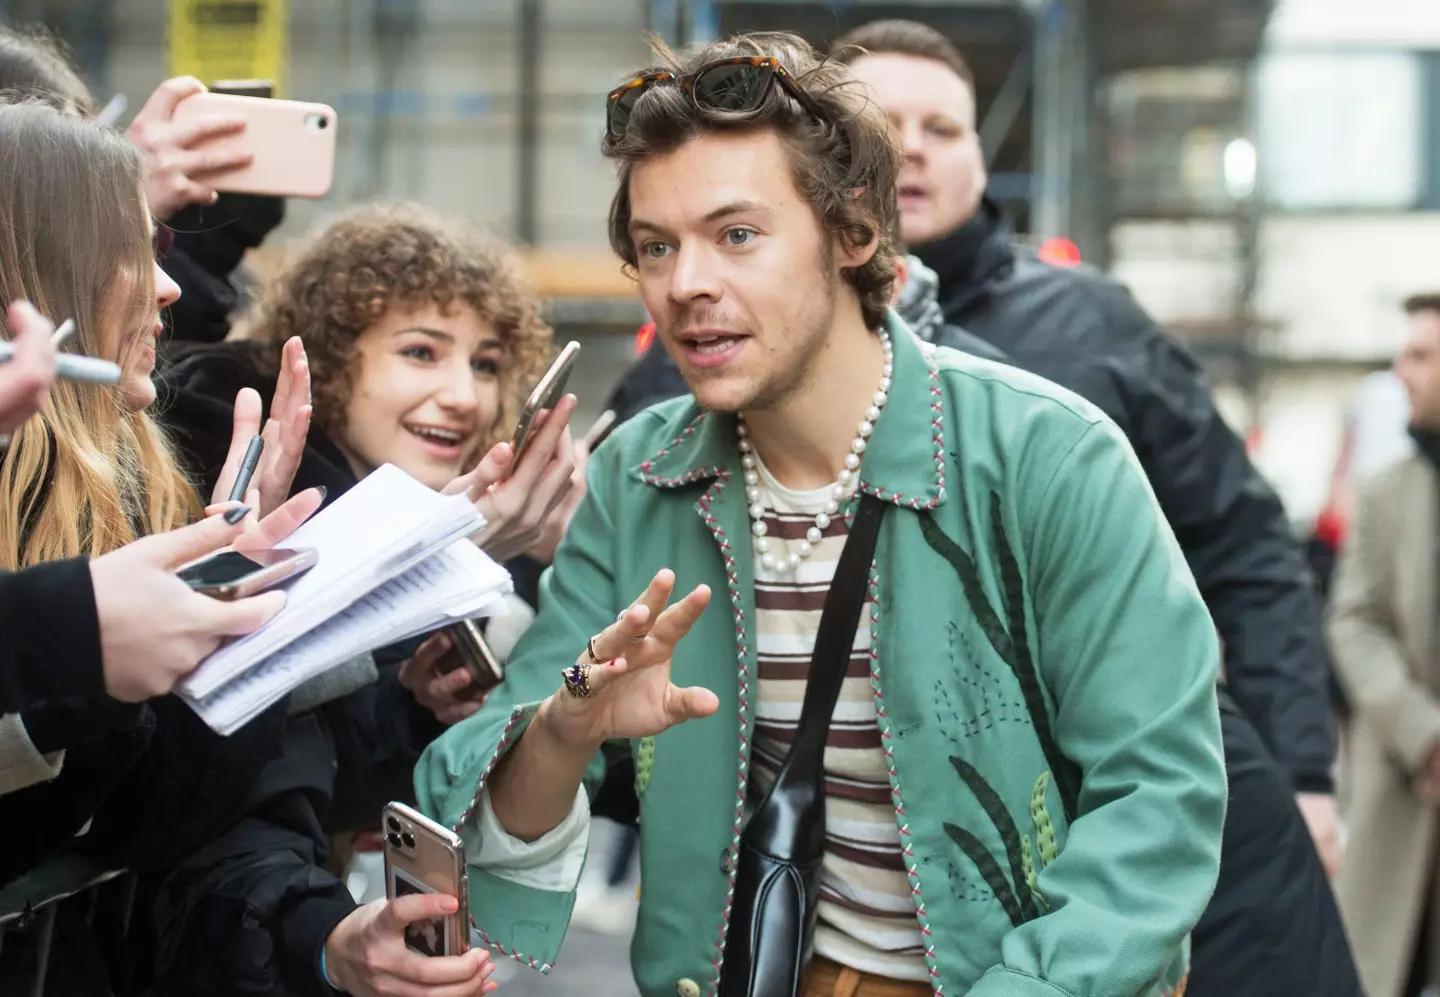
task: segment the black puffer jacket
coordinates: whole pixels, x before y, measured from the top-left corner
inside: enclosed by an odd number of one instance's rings
[[[1012,362],[1074,391],[1103,409],[1129,437],[1182,547],[1223,640],[1227,681],[1232,694],[1300,791],[1330,792],[1333,740],[1319,602],[1302,546],[1292,532],[1278,496],[1251,464],[1243,444],[1217,413],[1206,378],[1189,352],[1164,334],[1121,285],[1086,267],[1054,268],[1014,245],[1009,225],[997,205],[987,200],[977,216],[950,236],[912,250],[941,277],[939,296],[946,318],[1008,354]]]

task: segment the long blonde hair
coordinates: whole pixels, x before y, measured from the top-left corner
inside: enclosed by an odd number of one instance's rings
[[[31,101],[0,108],[0,303],[25,298],[56,321],[72,317],[78,326],[72,347],[88,355],[114,357],[115,347],[105,350],[106,329],[132,329],[151,320],[155,306],[153,262],[139,153],[123,136],[83,119]],[[57,381],[41,414],[18,429],[0,460],[0,570],[83,554],[101,555],[144,535],[180,526],[200,512],[195,489],[182,473],[165,434],[149,415],[128,409],[119,389]],[[125,353],[140,348],[131,336],[121,334]],[[11,335],[0,320],[0,334]]]

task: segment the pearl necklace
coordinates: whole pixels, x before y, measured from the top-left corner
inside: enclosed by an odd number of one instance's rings
[[[787,553],[779,554],[773,550],[764,519],[765,507],[762,494],[758,461],[748,437],[748,430],[743,414],[737,417],[736,427],[755,551],[760,555],[762,568],[769,572],[781,572],[793,575],[804,560],[810,557],[834,517],[840,514],[841,504],[853,494],[862,456],[888,398],[893,370],[893,346],[888,333],[880,331],[884,360],[879,386],[851,444],[824,511],[815,516],[814,525],[807,529],[805,539],[798,541]]]

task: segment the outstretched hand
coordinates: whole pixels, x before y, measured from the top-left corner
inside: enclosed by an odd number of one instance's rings
[[[680,688],[671,683],[671,664],[676,646],[691,629],[710,601],[710,588],[701,584],[673,605],[668,605],[676,583],[674,573],[667,569],[659,571],[641,598],[591,642],[599,663],[583,650],[577,663],[588,670],[589,698],[581,698],[562,688],[548,703],[547,717],[552,733],[568,746],[593,748],[612,738],[650,737],[685,721],[709,715],[718,710],[719,700],[712,691],[699,687]]]
[[[267,516],[285,503],[304,452],[312,415],[310,375],[306,353],[300,337],[292,337],[283,347],[281,365],[268,417],[261,428],[262,403],[259,394],[249,387],[238,392],[234,409],[232,439],[226,460],[212,493],[212,504],[224,503],[238,475],[251,439],[258,434],[265,444],[251,484],[259,493],[257,509],[261,517]]]

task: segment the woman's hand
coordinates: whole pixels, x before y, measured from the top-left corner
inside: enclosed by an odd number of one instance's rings
[[[587,474],[589,453],[583,442],[573,446],[574,463],[569,494],[551,513],[544,523],[540,537],[535,546],[525,552],[540,564],[547,565],[552,563],[557,549],[571,520],[587,492]]]
[[[269,550],[281,543],[320,508],[325,496],[324,488],[308,489],[291,498],[267,516],[260,518],[255,511],[259,502],[258,490],[252,488],[246,502],[250,510],[242,527],[242,532],[229,548],[240,552]],[[240,503],[220,502],[207,507],[204,514],[209,518]]]
[[[456,913],[459,905],[454,897],[435,893],[416,893],[388,900],[377,900],[353,911],[332,930],[324,945],[326,973],[332,986],[353,997],[388,997],[392,995],[423,997],[474,997],[494,991],[498,985],[488,980],[494,968],[487,951],[476,949],[454,956],[424,956],[406,947],[404,936],[406,928],[414,923],[437,919]]]
[[[417,649],[414,655],[403,663],[398,674],[399,683],[412,693],[418,703],[433,713],[440,724],[447,727],[455,724],[475,713],[483,701],[473,695],[474,678],[467,667],[457,667],[447,673],[441,671],[435,666],[454,645],[449,635],[442,631],[431,635]]]
[[[532,430],[537,436],[512,474],[513,448],[508,442],[495,445],[473,471],[452,481],[443,491],[446,495],[467,492],[485,517],[487,525],[473,540],[498,563],[530,551],[540,543],[551,515],[573,491],[574,449],[568,434],[568,423],[577,403],[574,395],[566,395]]]
[[[243,117],[231,115],[205,115],[188,124],[176,124],[173,119],[176,108],[184,98],[206,91],[206,87],[194,77],[176,77],[160,84],[137,115],[128,130],[129,139],[141,150],[145,166],[145,186],[151,213],[162,222],[190,204],[211,205],[217,198],[217,192],[206,182],[219,173],[249,164],[253,157],[250,152],[218,151],[205,147],[210,140],[243,131],[246,123]]]
[[[226,502],[252,438],[259,432],[264,442],[264,448],[251,485],[259,492],[259,504],[255,506],[262,518],[279,508],[288,495],[305,448],[312,414],[309,367],[302,341],[293,336],[284,346],[274,397],[262,432],[260,424],[262,404],[258,393],[249,388],[242,389],[236,398],[231,446],[211,497],[212,504]]]

